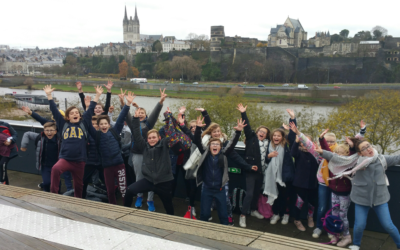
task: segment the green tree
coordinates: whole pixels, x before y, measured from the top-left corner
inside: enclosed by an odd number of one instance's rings
[[[340,34],[339,32],[340,36],[342,36],[344,38],[348,38],[349,34],[349,30],[345,29],[344,28],[341,32],[340,30]]]
[[[163,50],[161,42],[158,40],[154,42],[152,46],[152,51],[158,52],[156,53],[159,54]]]
[[[377,40],[381,38],[382,36],[382,32],[379,30],[375,30],[373,31],[374,39],[376,39]]]

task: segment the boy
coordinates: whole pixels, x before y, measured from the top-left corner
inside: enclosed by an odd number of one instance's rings
[[[121,133],[124,123],[125,118],[128,113],[134,98],[134,93],[129,92],[126,97],[127,103],[123,108],[116,122],[115,126],[111,129],[110,122],[110,118],[106,115],[100,115],[97,120],[98,132],[93,126],[89,126],[89,134],[95,139],[95,143],[97,147],[101,163],[104,170],[105,181],[109,203],[116,204],[115,190],[114,186],[116,177],[118,180],[119,188],[123,198],[124,198],[126,190],[126,180],[125,167],[121,152],[121,139],[119,135]],[[94,112],[95,102],[92,101],[87,112],[91,114]],[[100,93],[97,93],[96,98],[98,99]],[[86,119],[90,119],[87,116]]]
[[[195,173],[197,185],[203,184],[203,190],[201,196],[201,211],[200,220],[204,221],[208,221],[211,215],[211,208],[213,200],[215,198],[220,223],[224,225],[228,225],[228,213],[226,203],[225,183],[229,182],[227,157],[233,150],[239,139],[241,132],[246,125],[242,119],[238,120],[237,126],[235,127],[236,133],[228,145],[223,149],[222,141],[218,138],[211,138],[209,141],[208,147],[204,147],[201,141],[202,126],[203,127],[207,125],[203,123],[204,118],[198,117],[196,124],[196,129],[194,137],[194,142],[202,155],[195,169]],[[258,166],[253,166],[252,169],[256,171]]]
[[[44,127],[44,131],[40,133],[30,132],[25,132],[21,141],[21,151],[26,151],[30,140],[35,141],[36,151],[36,168],[41,171],[42,178],[43,182],[42,187],[45,192],[50,192],[51,176],[51,170],[58,160],[60,145],[61,141],[59,136],[57,134],[57,128],[55,122],[47,122],[43,125]]]
[[[7,167],[9,160],[17,156],[18,156],[18,149],[16,145],[18,135],[16,131],[7,123],[2,121],[0,121],[0,157],[0,183],[3,184],[9,185],[9,182],[7,172]]]

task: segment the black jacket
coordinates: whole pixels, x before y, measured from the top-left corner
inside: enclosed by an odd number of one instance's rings
[[[143,138],[140,132],[140,123],[139,118],[132,118],[132,133],[135,141],[135,145],[143,149],[143,157],[142,174],[146,179],[154,184],[156,184],[173,180],[174,178],[172,173],[171,164],[169,153],[169,147],[168,143],[171,138],[165,138],[159,141],[155,146],[151,147]]]
[[[312,154],[308,152],[304,152],[299,149],[300,144],[295,142],[292,147],[291,154],[295,160],[295,174],[294,178],[293,185],[294,186],[307,189],[312,189],[317,188],[317,184],[318,185],[316,176],[319,166],[317,161]]]

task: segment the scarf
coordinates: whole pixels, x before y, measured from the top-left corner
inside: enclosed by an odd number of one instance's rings
[[[267,166],[266,162],[265,161],[266,154],[269,141],[270,140],[265,139],[262,141],[259,140],[260,152],[261,156],[261,160],[262,172],[264,172]]]
[[[269,152],[278,151],[278,156],[272,158],[267,167],[264,174],[264,189],[263,193],[268,195],[268,204],[273,205],[274,201],[278,196],[277,183],[283,187],[285,187],[285,183],[282,180],[282,168],[285,151],[284,153],[284,146],[279,145],[275,148],[273,147],[273,143],[270,143],[269,148]]]
[[[370,157],[362,156],[356,154],[349,156],[342,156],[335,154],[333,156],[329,162],[328,166],[330,171],[335,175],[332,179],[340,178],[344,176],[351,176],[355,174],[358,170],[366,168],[371,163],[376,161],[379,155],[375,148],[374,151],[374,156]],[[380,159],[383,166],[385,168],[386,163],[385,163]]]

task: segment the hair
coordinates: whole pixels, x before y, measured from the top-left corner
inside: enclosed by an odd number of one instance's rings
[[[160,134],[159,133],[156,129],[152,129],[148,131],[147,134],[147,138],[150,134],[155,133],[156,133],[158,138],[159,136],[160,138]]]
[[[360,139],[355,137],[350,137],[352,138],[348,138],[353,142],[354,146],[354,149],[355,147],[356,152],[361,153],[360,144],[364,142],[367,142],[367,140],[363,138]]]
[[[276,128],[278,129],[274,129],[270,135],[270,141],[273,142],[273,135],[277,132],[281,133],[282,137],[282,141],[279,143],[283,146],[287,143],[286,136],[286,134],[284,130],[280,128]],[[274,143],[273,146],[275,147]]]
[[[210,146],[212,142],[216,141],[220,143],[220,144],[222,148],[222,143],[220,139],[218,138],[211,138],[208,143],[207,145]]]
[[[324,138],[328,137],[327,136],[335,138],[335,142],[336,140],[336,135],[334,133],[330,132],[329,132],[325,134]]]
[[[189,130],[192,126],[191,125],[193,122],[195,124],[194,127],[196,127],[196,120],[193,120],[189,121],[187,125],[190,125]],[[185,121],[186,123],[186,120]]]
[[[212,122],[206,130],[202,133],[201,137],[204,137],[206,135],[211,135],[212,131],[218,128],[220,128],[220,125],[216,123]]]
[[[262,128],[267,130],[267,133],[266,138],[270,138],[270,134],[271,132],[269,128],[265,126],[262,125],[258,127],[257,128],[255,132],[257,134],[258,133],[261,128],[262,130]]]
[[[96,105],[96,106],[100,105],[104,111],[104,105],[102,103],[98,102]]]
[[[339,151],[339,149],[343,149],[345,153],[345,155],[349,155],[350,153],[349,145],[347,144],[339,144],[339,146],[338,144],[334,150],[334,153],[338,153]]]
[[[49,127],[53,127],[56,131],[57,130],[56,123],[54,122],[47,122],[43,125],[44,129]]]
[[[145,112],[146,116],[147,114],[146,110],[142,107],[138,107],[140,108],[137,108],[137,110],[143,110]]]
[[[68,108],[67,109],[65,112],[64,120],[69,121],[69,114],[73,109],[77,109],[79,113],[80,117],[82,117],[82,115],[79,109],[75,106],[72,106]]]
[[[98,117],[98,116],[95,115],[94,117],[93,115],[91,120],[93,121],[97,121]]]
[[[108,115],[101,115],[97,116],[97,125],[99,125],[101,120],[105,120],[103,119],[107,120],[107,121],[110,125],[110,119]]]

